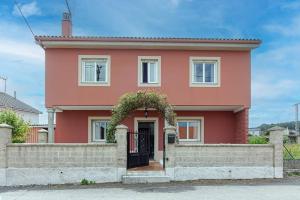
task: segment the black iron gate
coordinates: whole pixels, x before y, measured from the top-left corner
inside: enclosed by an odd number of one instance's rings
[[[149,165],[149,161],[150,143],[150,134],[148,129],[139,129],[139,131],[137,132],[128,132],[127,135],[127,168],[131,168],[136,167],[145,166]]]

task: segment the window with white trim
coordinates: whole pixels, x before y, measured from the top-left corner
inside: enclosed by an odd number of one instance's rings
[[[192,58],[191,61],[191,83],[192,85],[207,86],[215,86],[219,85],[219,59],[210,59]]]
[[[96,120],[91,120],[91,122],[92,142],[96,142],[105,141],[106,139],[107,129],[110,122],[109,120],[102,120],[94,119]]]
[[[110,84],[110,56],[94,55],[79,55],[79,85],[87,85],[98,86],[96,85],[103,86],[109,86]]]
[[[200,141],[201,139],[201,120],[189,120],[183,119],[185,120],[177,120],[177,130],[179,141]]]
[[[142,86],[156,86],[160,85],[160,58],[156,57],[139,57],[139,85]]]

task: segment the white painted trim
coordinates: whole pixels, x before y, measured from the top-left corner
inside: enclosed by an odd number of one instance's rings
[[[138,131],[138,122],[154,122],[154,159],[155,161],[159,161],[159,150],[158,146],[159,142],[159,118],[157,117],[146,117],[148,118],[142,117],[135,117],[134,120],[134,130],[137,131]]]
[[[161,56],[138,56],[138,87],[160,87],[161,85]],[[142,83],[142,60],[157,60],[157,74],[158,82],[156,83]]]
[[[183,120],[200,120],[200,140],[196,139],[197,140],[180,140],[179,138],[179,143],[181,144],[188,143],[186,144],[194,143],[198,143],[203,144],[204,142],[204,133],[205,135],[204,129],[204,125],[205,125],[204,121],[204,117],[202,116],[191,116],[193,117],[185,116],[179,116],[175,118],[176,125],[176,129],[177,135],[178,133],[179,135],[178,130],[177,122]]]
[[[221,58],[219,57],[195,57],[191,56],[189,59],[189,86],[192,87],[220,87],[221,85]],[[197,83],[193,82],[194,63],[194,61],[204,61],[202,62],[208,61],[212,61],[216,62],[214,73],[215,78],[217,79],[215,83]]]
[[[227,105],[219,106],[218,105],[212,106],[181,106],[173,105],[173,109],[176,111],[235,111],[235,110],[244,108],[244,106],[240,105],[231,105],[225,106]],[[55,106],[56,112],[61,112],[64,110],[112,110],[113,106],[112,105],[94,106],[96,105],[87,106],[83,106],[77,105],[79,106],[73,106],[61,105],[59,106]],[[137,109],[140,110],[145,110],[143,109]]]
[[[89,116],[88,119],[88,143],[103,143],[107,142],[105,140],[97,141],[93,141],[92,138],[93,138],[92,133],[92,120],[105,120],[110,121],[111,119],[111,117],[109,116]]]
[[[183,42],[110,42],[88,41],[43,41],[39,43],[45,48],[107,48],[133,49],[171,49],[194,50],[248,50],[256,48],[260,45],[259,44],[245,43],[230,43],[208,42],[210,43],[200,42],[187,43]]]
[[[111,59],[109,55],[78,55],[78,86],[110,86],[111,69]],[[107,81],[104,83],[91,83],[83,82],[81,81],[82,77],[82,59],[107,59],[107,66],[106,73]]]

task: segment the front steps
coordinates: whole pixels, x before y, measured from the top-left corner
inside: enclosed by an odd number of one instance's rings
[[[170,177],[165,174],[165,171],[127,171],[127,174],[122,177],[122,183],[126,184],[130,184],[147,183],[163,183],[170,182]]]

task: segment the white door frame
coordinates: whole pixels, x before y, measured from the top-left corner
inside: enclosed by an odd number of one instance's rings
[[[159,118],[157,117],[146,117],[148,118],[142,117],[135,117],[134,120],[134,129],[137,133],[138,129],[138,122],[154,122],[154,159],[155,161],[159,161],[158,143],[159,137]]]

